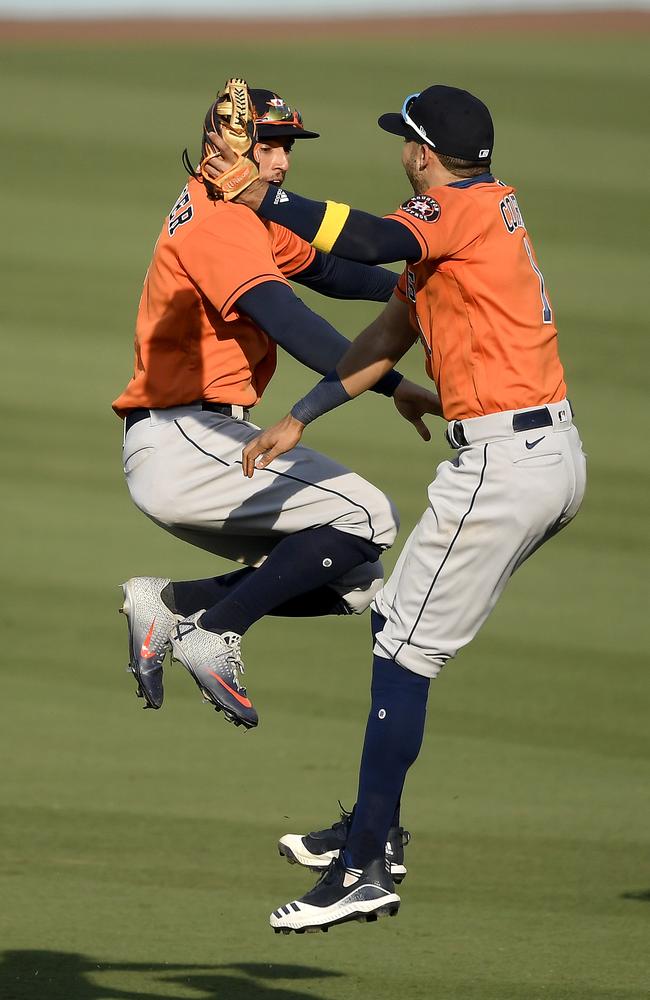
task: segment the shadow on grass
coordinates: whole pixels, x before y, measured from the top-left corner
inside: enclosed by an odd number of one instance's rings
[[[136,963],[103,963],[77,953],[37,950],[12,950],[0,954],[0,997],[4,1000],[116,1000],[187,1000],[191,997],[204,1000],[277,1000],[278,989],[264,985],[264,981],[311,980],[341,975],[336,972],[307,966],[254,963],[232,963],[220,966]],[[111,972],[143,973],[142,989],[119,989],[110,985]],[[291,989],[282,989],[282,1000],[326,1000],[311,993]],[[177,997],[166,991],[162,994],[151,990],[153,982],[182,986]],[[98,985],[93,979],[99,974],[108,981],[106,986]]]
[[[650,889],[643,889],[645,890],[629,891],[621,893],[621,898],[631,900],[650,902]]]

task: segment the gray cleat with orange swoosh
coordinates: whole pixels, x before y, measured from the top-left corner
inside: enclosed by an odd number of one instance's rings
[[[171,629],[180,618],[167,607],[161,596],[163,590],[170,583],[169,579],[150,577],[135,577],[122,584],[124,600],[120,611],[127,617],[129,638],[129,669],[138,683],[137,695],[145,700],[145,708],[159,709],[163,702],[163,666],[166,655],[171,650],[170,635]]]
[[[244,670],[240,649],[241,636],[233,632],[216,633],[203,628],[197,623],[205,611],[201,610],[185,619],[178,621],[171,631],[172,656],[184,665],[195,681],[205,699],[211,703],[217,711],[222,711],[226,719],[235,725],[253,729],[258,723],[258,715],[247,695],[246,688],[241,684],[240,675]]]

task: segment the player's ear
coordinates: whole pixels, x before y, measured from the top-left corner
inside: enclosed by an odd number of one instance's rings
[[[426,169],[432,162],[432,160],[437,159],[435,152],[425,143],[421,143],[419,147],[420,155],[420,165],[422,169]]]
[[[260,147],[259,143],[255,143],[252,150],[252,154],[254,162],[259,166],[260,160]]]

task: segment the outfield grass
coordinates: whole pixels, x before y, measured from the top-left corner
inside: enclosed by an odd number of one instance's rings
[[[647,470],[639,448],[646,409],[648,143],[640,128],[648,92],[647,37],[554,38],[511,35],[273,46],[18,47],[1,49],[3,169],[2,311],[3,633],[7,640],[1,681],[2,829],[0,844],[0,995],[3,1000],[205,1000],[394,1000],[639,1000],[649,995],[648,925],[650,906],[647,697]],[[402,96],[436,79],[474,89],[493,107],[497,128],[495,173],[515,184],[558,313],[562,353],[589,461],[589,495],[577,521],[519,573],[480,636],[433,686],[425,747],[408,783],[404,819],[414,835],[399,919],[335,929],[327,936],[276,938],[266,926],[269,909],[308,888],[313,877],[277,859],[275,838],[335,819],[337,797],[352,803],[369,683],[367,621],[262,622],[246,637],[247,681],[263,720],[258,731],[243,736],[203,705],[181,668],[170,669],[163,712],[141,713],[126,675],[125,626],[117,614],[119,582],[135,573],[204,576],[227,567],[155,529],[129,502],[120,469],[120,427],[109,406],[130,375],[133,320],[144,272],[162,219],[184,182],[177,154],[196,142],[204,107],[227,74],[239,72],[286,95],[324,137],[296,151],[292,186],[379,212],[393,208],[408,192],[399,167],[399,145],[372,124],[380,112],[398,108]],[[425,487],[447,450],[439,433],[427,447],[378,398],[367,398],[310,428],[309,439],[386,488],[401,508],[403,541],[425,503]],[[285,358],[258,419],[272,422],[313,378]],[[376,311],[369,305],[329,303],[304,296],[350,335]],[[414,375],[422,370],[417,348],[403,366]]]

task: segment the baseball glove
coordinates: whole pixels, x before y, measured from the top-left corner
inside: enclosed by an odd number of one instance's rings
[[[254,161],[248,155],[255,140],[255,113],[246,82],[240,78],[230,78],[207,113],[204,125],[204,155],[199,167],[199,171],[205,180],[212,188],[216,197],[228,201],[234,198],[258,177],[258,171]],[[208,131],[213,131],[220,135],[237,155],[237,161],[216,179],[209,177],[205,172],[205,165],[220,154],[207,140]]]

